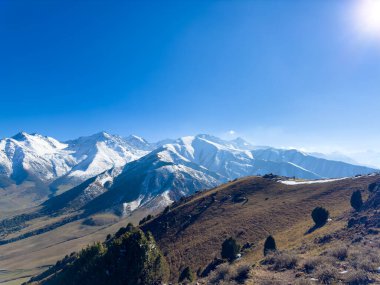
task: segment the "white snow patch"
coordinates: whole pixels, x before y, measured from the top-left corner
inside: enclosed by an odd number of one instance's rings
[[[345,178],[329,179],[317,180],[303,181],[285,180],[281,180],[277,182],[279,182],[286,185],[292,185],[309,184],[326,183],[336,181],[347,179],[348,179],[346,176]]]
[[[129,214],[135,210],[141,205],[141,201],[143,200],[143,196],[140,196],[139,198],[131,202],[125,203],[123,203],[123,216],[125,216]]]

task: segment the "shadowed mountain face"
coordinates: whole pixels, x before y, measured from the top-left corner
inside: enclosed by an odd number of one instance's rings
[[[7,195],[32,196],[35,201],[43,201],[49,196],[58,196],[44,204],[51,209],[59,208],[82,209],[92,212],[107,209],[114,209],[120,214],[125,214],[148,203],[153,207],[162,207],[196,191],[216,186],[229,180],[250,175],[263,175],[269,173],[285,176],[306,179],[337,178],[372,173],[375,169],[315,157],[296,150],[287,150],[264,147],[257,148],[240,138],[230,141],[226,141],[210,135],[201,135],[184,137],[176,140],[166,140],[156,143],[150,143],[136,135],[123,138],[102,132],[94,135],[62,143],[52,138],[34,134],[21,133],[11,138],[0,140],[0,187],[5,190],[13,186],[12,191],[6,191]]]

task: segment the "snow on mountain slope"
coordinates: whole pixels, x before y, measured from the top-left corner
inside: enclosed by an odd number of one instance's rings
[[[155,145],[150,143],[143,138],[135,135],[131,135],[124,139],[124,140],[127,144],[136,149],[141,150],[147,151],[151,151],[155,149]]]
[[[71,155],[70,151],[66,151],[67,145],[59,142],[52,138],[43,136],[36,134],[30,135],[26,133],[22,132],[11,138],[7,138],[0,141],[0,173],[8,176],[13,179],[18,183],[30,175],[42,181],[50,181],[64,174],[75,165],[76,161]]]
[[[198,135],[194,136],[184,137],[177,140],[173,143],[166,145],[174,149],[178,154],[186,159],[220,175],[222,177],[229,180],[244,176],[253,175],[261,175],[269,173],[286,176],[294,176],[307,179],[318,179],[324,177],[314,171],[297,164],[290,160],[269,159],[265,156],[255,155],[256,151],[251,151],[254,147],[242,139],[230,141],[225,141],[209,135]],[[246,149],[238,149],[239,146]]]
[[[173,143],[165,146],[170,146],[181,156],[192,162],[197,164],[226,178],[231,179],[251,174],[253,169],[252,161],[253,157],[251,153],[247,150],[241,150],[234,147],[231,143],[209,135],[198,135],[196,136],[191,136],[180,138]]]
[[[238,149],[247,150],[252,150],[256,147],[242,138],[240,137],[239,137],[235,139],[228,142],[231,144],[231,145]]]
[[[135,160],[147,154],[147,151],[139,149],[135,145],[133,146],[119,136],[115,136],[104,132],[103,132],[87,137],[82,137],[76,140],[68,141],[68,150],[72,151],[73,155],[78,162],[70,171],[66,176],[78,178],[83,181],[113,167],[120,167],[131,161]]]
[[[94,135],[73,140],[62,143],[52,138],[36,134],[29,134],[22,132],[11,138],[2,139],[0,142],[0,176],[11,179],[16,183],[20,184],[27,180],[41,181],[50,186],[51,189],[58,189],[62,184],[69,188],[75,186],[88,179],[114,167],[120,167],[131,161],[139,158],[148,153],[148,151],[141,149],[120,137],[111,135],[103,132]]]
[[[91,178],[77,186],[57,196],[52,197],[43,203],[44,211],[49,212],[54,212],[59,211],[63,209],[70,210],[77,210],[84,206],[88,203],[108,190],[111,186],[114,178],[120,174],[123,168],[113,168],[102,173],[96,176]]]
[[[136,208],[149,204],[153,207],[163,207],[179,199],[184,196],[190,195],[196,191],[209,188],[214,187],[225,181],[225,179],[201,166],[193,163],[181,155],[170,145],[165,145],[143,157],[139,159],[126,164],[122,170],[111,170],[92,178],[78,186],[58,196],[52,198],[44,203],[46,209],[61,209],[63,206],[76,209],[80,208],[84,209],[87,213],[91,213],[108,210],[114,210],[119,214],[127,215]],[[100,181],[107,181],[107,183],[100,183]]]
[[[294,149],[287,150],[285,149],[280,149],[269,148],[265,149],[260,149],[251,151],[256,159],[257,159],[279,163],[291,163],[318,175],[321,178],[337,178],[353,176],[360,174],[367,174],[372,173],[377,170],[375,169],[367,167],[354,165],[339,161],[328,160],[315,157]],[[298,178],[312,179],[316,179],[311,177],[300,177]]]
[[[149,205],[153,207],[167,204],[195,191],[215,186],[238,177],[271,173],[279,175],[307,179],[336,178],[372,173],[375,169],[314,157],[296,150],[288,150],[263,147],[255,147],[240,138],[228,141],[206,134],[182,137],[176,140],[169,139],[156,143],[149,143],[144,139],[135,135],[124,138],[103,132],[62,143],[52,138],[34,134],[21,133],[11,138],[0,140],[0,189],[12,183],[22,183],[26,181],[43,181],[45,189],[40,196],[59,195],[46,202],[53,208],[67,207],[73,209],[83,208],[88,211],[96,211],[113,208],[125,213],[137,207]],[[27,191],[31,194],[33,190],[30,185]]]
[[[179,154],[169,145],[165,145],[138,160],[128,163],[120,174],[113,181],[112,185],[107,192],[97,198],[86,206],[87,211],[96,211],[105,207],[121,209],[125,213],[131,205],[131,202],[138,201],[138,206],[142,206],[159,197],[163,198],[160,205],[164,205],[200,190],[214,187],[224,181],[220,176],[202,167],[191,162]]]

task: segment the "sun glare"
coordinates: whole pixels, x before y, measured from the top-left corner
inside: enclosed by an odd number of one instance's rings
[[[360,32],[367,34],[367,35],[380,38],[380,0],[359,0],[355,9],[355,13],[356,23],[359,30],[360,28]]]

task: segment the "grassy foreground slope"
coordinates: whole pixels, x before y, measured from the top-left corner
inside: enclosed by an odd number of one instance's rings
[[[380,225],[378,212],[380,187],[380,175],[373,175],[314,183],[295,181],[288,183],[281,182],[284,178],[269,175],[262,177],[251,177],[243,178],[181,200],[140,227],[146,233],[151,232],[168,263],[170,270],[170,280],[176,284],[182,272],[198,274],[197,280],[202,284],[324,284],[346,281],[346,273],[368,271],[372,280],[378,280],[376,271],[380,261],[376,259],[380,248],[380,243],[377,229]],[[241,258],[231,263],[224,261],[206,276],[207,269],[214,260],[220,258],[221,244],[229,237],[235,238],[240,245],[245,245]],[[316,206],[321,206],[330,211],[330,220],[322,227],[310,232],[313,225],[310,214]],[[350,205],[350,197],[355,190],[360,190],[365,200],[370,195],[370,199],[363,207],[363,212],[354,212]],[[263,258],[263,242],[268,235],[274,235],[279,251],[275,256]],[[44,273],[34,280],[39,284],[74,284],[69,282],[54,282],[57,278],[49,279],[49,273]],[[51,276],[69,271],[68,267],[58,268],[50,269]],[[368,191],[375,182],[379,185],[376,195]],[[363,263],[355,263],[351,260],[361,261],[370,258]],[[349,283],[345,284],[369,284],[367,283]]]
[[[249,243],[251,248],[248,255],[242,257],[253,264],[262,259],[262,246],[265,238],[269,235],[275,236],[279,248],[290,250],[311,242],[320,237],[346,227],[348,221],[341,216],[351,211],[350,198],[353,191],[359,189],[363,191],[363,195],[366,196],[368,185],[376,181],[380,181],[380,175],[350,178],[321,183],[288,185],[278,182],[279,177],[247,177],[221,186],[213,190],[201,193],[173,206],[169,213],[158,217],[142,227],[146,231],[151,231],[166,256],[171,268],[171,277],[173,281],[178,280],[179,273],[188,266],[194,271],[202,271],[214,258],[220,256],[221,245],[226,238],[233,236],[241,245]],[[309,215],[316,206],[322,206],[330,211],[331,221],[324,227],[309,234],[304,234],[314,225]]]

